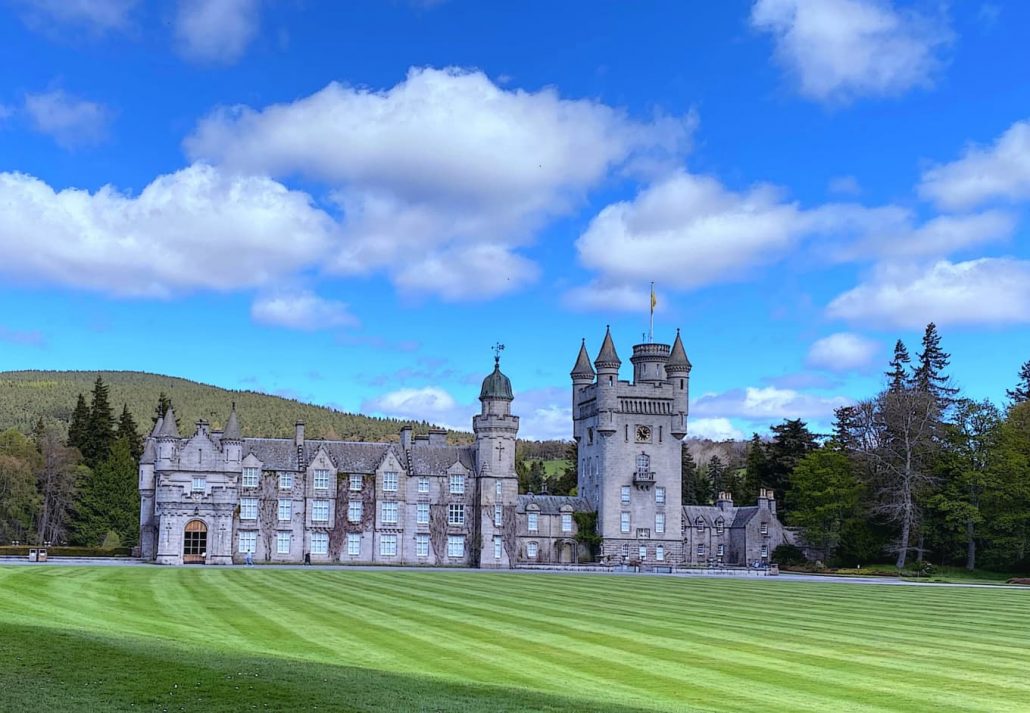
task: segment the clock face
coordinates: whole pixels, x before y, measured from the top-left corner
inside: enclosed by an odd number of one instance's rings
[[[650,441],[651,437],[651,431],[650,427],[646,426],[636,426],[636,440],[639,442],[645,442]]]

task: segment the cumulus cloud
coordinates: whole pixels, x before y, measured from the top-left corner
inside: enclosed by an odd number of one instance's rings
[[[184,145],[190,156],[239,170],[281,176],[298,175],[328,184],[342,213],[346,240],[331,267],[341,274],[361,274],[384,269],[403,290],[429,292],[456,299],[494,294],[516,288],[535,278],[538,271],[516,250],[532,242],[535,232],[549,220],[576,209],[590,189],[632,162],[681,155],[688,143],[694,117],[634,121],[621,112],[597,101],[564,99],[552,88],[535,92],[501,88],[481,72],[453,69],[412,69],[398,85],[381,91],[331,84],[311,96],[258,110],[241,106],[222,109],[202,120]],[[484,265],[501,271],[500,280],[484,276]]]
[[[333,220],[314,206],[306,193],[291,190],[268,178],[229,175],[210,166],[194,165],[175,173],[158,177],[134,197],[107,186],[93,193],[75,189],[56,190],[35,177],[17,173],[0,173],[0,249],[6,257],[0,264],[0,272],[17,280],[40,281],[127,296],[162,296],[194,290],[227,290],[268,286],[314,263],[329,252],[336,235]]]
[[[24,20],[33,29],[50,31],[54,24],[67,26],[80,27],[97,34],[128,29],[131,22],[131,12],[137,4],[137,0],[14,0],[13,4],[20,9]]]
[[[974,324],[995,325],[1025,323],[1030,321],[1030,261],[1002,258],[983,258],[962,262],[939,261],[921,272],[905,265],[885,265],[878,268],[869,280],[834,299],[827,308],[828,316],[859,323],[916,329],[932,321],[940,325]]]
[[[99,143],[106,137],[108,128],[113,113],[103,104],[75,97],[60,89],[36,94],[29,94],[25,97],[24,108],[32,126],[36,131],[50,136],[60,145],[66,148],[71,148]]]
[[[691,414],[705,418],[738,418],[753,421],[762,421],[801,418],[827,420],[832,417],[834,408],[852,403],[847,397],[837,396],[826,397],[808,394],[794,390],[769,386],[735,389],[717,394],[706,394],[697,399],[691,407]]]
[[[809,350],[806,361],[808,366],[833,372],[846,372],[868,368],[879,354],[881,345],[877,342],[853,333],[839,332],[820,339],[813,343]]]
[[[260,0],[179,0],[175,21],[175,32],[181,54],[189,59],[202,62],[232,63],[242,57],[251,41],[257,36],[260,23]]]
[[[734,426],[728,418],[705,418],[691,419],[688,426],[689,434],[688,438],[709,439],[714,441],[739,440],[744,439],[744,433]]]
[[[942,20],[895,7],[891,0],[757,0],[753,5],[750,20],[752,27],[773,36],[777,61],[793,75],[803,96],[820,101],[833,102],[848,101],[860,96],[887,96],[898,95],[914,87],[929,85],[941,64],[940,51],[952,40],[950,31]]]
[[[258,323],[308,331],[354,326],[359,322],[349,311],[346,304],[338,301],[323,298],[309,291],[298,291],[267,295],[257,298],[251,308],[252,319]]]
[[[994,199],[1017,201],[1030,199],[1030,120],[1018,121],[1004,132],[993,145],[988,147],[970,146],[957,161],[933,167],[924,172],[918,189],[921,196],[947,209],[967,208]]]
[[[809,220],[796,204],[783,202],[779,190],[769,186],[758,186],[741,193],[730,191],[713,178],[679,171],[644,189],[631,201],[623,201],[604,207],[576,242],[580,260],[586,267],[602,272],[603,281],[597,286],[605,296],[627,301],[637,295],[625,285],[655,280],[680,289],[687,289],[727,280],[740,279],[752,268],[775,260],[796,245],[801,236],[811,229]],[[584,300],[585,296],[573,293],[571,300]]]

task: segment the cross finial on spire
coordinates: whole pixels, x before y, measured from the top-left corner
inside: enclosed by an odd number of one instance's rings
[[[499,361],[501,352],[505,349],[505,345],[499,342],[497,342],[492,348],[495,358],[495,365],[499,365]]]

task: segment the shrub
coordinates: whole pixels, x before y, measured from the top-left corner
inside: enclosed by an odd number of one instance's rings
[[[790,566],[801,566],[807,564],[807,559],[801,549],[795,545],[791,544],[780,544],[772,553],[771,558],[771,562],[776,564]]]
[[[101,550],[112,550],[121,547],[121,539],[117,533],[113,531],[108,531],[101,546]]]

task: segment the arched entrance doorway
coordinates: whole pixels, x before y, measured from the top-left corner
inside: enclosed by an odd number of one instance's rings
[[[207,546],[207,526],[202,520],[193,520],[187,523],[184,530],[183,559],[183,564],[204,564],[206,560]]]
[[[559,553],[559,563],[564,564],[571,564],[575,562],[575,542],[570,540],[563,540],[558,543]]]

